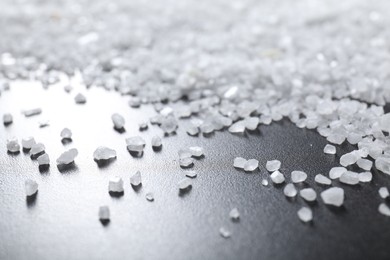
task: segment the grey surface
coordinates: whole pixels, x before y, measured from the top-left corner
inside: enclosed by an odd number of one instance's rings
[[[304,170],[309,176],[306,186],[312,186],[318,193],[325,188],[314,184],[314,176],[318,173],[327,174],[330,168],[337,165],[339,155],[354,148],[345,144],[337,148],[337,156],[325,155],[322,150],[327,141],[314,131],[298,129],[286,120],[267,126],[261,126],[259,130],[242,136],[235,136],[225,132],[218,132],[208,137],[190,137],[186,135],[182,124],[176,135],[163,138],[163,151],[155,153],[151,148],[150,141],[154,134],[162,135],[161,129],[153,126],[144,132],[138,132],[138,124],[154,114],[153,108],[145,106],[140,109],[132,109],[127,106],[126,99],[116,93],[94,88],[86,91],[87,105],[75,105],[73,98],[76,93],[65,94],[62,87],[53,87],[46,90],[32,84],[12,85],[11,91],[3,93],[0,99],[0,113],[11,112],[14,116],[14,123],[7,127],[0,125],[0,259],[315,259],[389,259],[390,220],[376,212],[381,200],[377,192],[379,187],[390,184],[390,177],[374,171],[373,183],[351,187],[334,182],[334,186],[342,186],[346,193],[345,207],[337,210],[325,206],[320,199],[312,207],[315,221],[311,224],[301,224],[295,212],[305,204],[300,197],[290,201],[283,196],[282,188],[273,186],[263,187],[260,180],[270,177],[264,168],[266,160],[277,159],[282,161],[281,171],[285,173],[289,182],[291,170]],[[52,163],[48,172],[40,172],[36,161],[31,160],[28,154],[10,155],[6,153],[6,139],[15,136],[20,139],[31,135],[46,145]],[[180,168],[177,161],[177,149],[196,144],[204,148],[206,156],[195,163],[193,170],[198,171],[198,177],[193,180],[193,189],[180,197],[176,183],[184,177],[186,171]],[[100,169],[92,158],[93,151],[100,145],[105,145],[117,150],[118,159],[106,167]],[[62,151],[72,147],[80,149],[75,167],[60,173],[54,162]],[[126,151],[125,138],[140,134],[149,142],[142,158],[134,158]],[[248,174],[233,168],[233,159],[237,156],[259,159],[262,170]],[[121,176],[125,182],[125,195],[118,198],[109,196],[107,187],[111,176]],[[24,191],[24,181],[27,177],[34,179],[39,183],[39,191],[35,201],[27,202]],[[121,134],[113,130],[110,115],[115,112],[121,112],[127,120],[125,133]],[[100,223],[97,216],[98,206],[108,204],[111,210],[111,221],[106,227]],[[138,170],[142,171],[143,187],[137,192],[130,187],[129,177]],[[42,115],[26,119],[19,111],[40,105],[43,110]],[[66,126],[73,131],[73,142],[66,145],[61,144],[60,132]],[[241,220],[237,223],[230,222],[228,213],[235,206],[241,213]],[[231,239],[222,239],[218,231],[222,225],[232,231]],[[38,121],[50,119],[50,127],[39,129]],[[156,200],[151,203],[145,200],[146,192],[153,192]]]

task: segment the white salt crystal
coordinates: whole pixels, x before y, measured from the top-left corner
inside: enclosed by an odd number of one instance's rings
[[[102,146],[100,146],[95,150],[93,154],[94,160],[98,161],[102,160],[104,160],[102,161],[111,159],[116,158],[116,151],[112,149]]]
[[[310,188],[305,188],[300,191],[300,196],[305,200],[311,202],[315,200],[316,200],[317,196],[317,195],[314,189]]]
[[[239,121],[231,125],[228,129],[229,132],[234,133],[242,133],[244,132],[246,127],[246,123],[245,120],[240,120],[242,121]]]
[[[244,170],[247,171],[253,171],[257,168],[258,168],[259,163],[258,160],[254,159],[249,159],[244,165]]]
[[[183,179],[178,182],[178,186],[179,190],[185,190],[192,186],[191,180],[189,178],[185,178]]]
[[[331,180],[325,176],[321,174],[317,174],[315,177],[315,182],[316,182],[323,185],[331,185]]]
[[[291,179],[293,183],[297,183],[304,182],[307,178],[307,174],[305,172],[301,171],[293,171],[291,174]]]
[[[390,209],[385,203],[381,203],[378,208],[378,211],[382,214],[386,216],[389,216],[390,218]]]
[[[390,156],[380,156],[382,157],[378,157],[375,161],[375,166],[378,170],[390,175]]]
[[[361,172],[363,173],[359,173],[358,176],[360,182],[371,182],[372,178],[372,173],[370,172]]]
[[[133,108],[137,108],[140,107],[141,103],[141,99],[138,97],[131,97],[129,101],[128,102],[129,106]]]
[[[297,213],[300,220],[304,222],[307,222],[312,221],[313,217],[313,214],[311,209],[307,207],[302,207]]]
[[[357,165],[362,169],[368,171],[370,171],[373,165],[373,162],[367,159],[360,158],[359,160],[358,158]]]
[[[130,177],[130,183],[131,185],[136,187],[137,186],[138,186],[142,184],[142,180],[141,173],[140,171],[137,171],[134,175]]]
[[[43,154],[37,158],[37,159],[39,166],[48,165],[50,164],[50,159],[47,153],[45,153]]]
[[[381,187],[378,192],[379,192],[380,197],[384,199],[387,199],[390,195],[389,191],[387,187]]]
[[[123,129],[125,125],[125,121],[124,117],[117,113],[113,113],[115,114],[112,114],[111,118],[114,125],[114,128],[117,129]]]
[[[234,160],[234,164],[233,166],[237,168],[244,169],[245,163],[246,165],[247,160],[241,157],[236,157]]]
[[[247,129],[252,131],[256,130],[259,123],[259,118],[257,117],[250,117],[246,118],[244,123],[246,128]]]
[[[224,238],[230,238],[231,234],[231,233],[227,228],[223,227],[222,226],[219,230],[220,235]]]
[[[187,132],[188,135],[193,136],[198,135],[199,133],[199,128],[195,126],[192,126],[188,128],[186,132]]]
[[[136,137],[131,137],[126,139],[127,147],[127,149],[131,152],[142,152],[146,144],[145,140],[143,138],[139,136],[134,136]]]
[[[35,143],[36,145],[35,139],[33,137],[30,137],[22,139],[22,145],[23,149],[28,150],[30,150]]]
[[[192,155],[192,157],[200,157],[204,155],[203,148],[196,146],[192,147],[189,147],[189,149]]]
[[[340,164],[345,167],[350,165],[356,163],[359,158],[359,154],[354,151],[345,154],[340,157]]]
[[[147,130],[148,129],[148,125],[147,122],[142,122],[144,123],[140,123],[139,126],[139,130],[142,131]]]
[[[72,133],[70,129],[66,128],[65,128],[61,131],[60,135],[62,139],[71,139],[72,137]]]
[[[114,177],[109,180],[109,187],[108,185],[109,192],[113,192],[120,193],[124,192],[123,184],[123,180],[119,177]]]
[[[71,149],[61,154],[59,158],[56,161],[57,165],[66,165],[72,163],[77,155],[78,155],[78,150],[74,148]]]
[[[13,121],[13,116],[11,114],[7,113],[3,115],[3,123],[4,125],[8,125],[12,123]]]
[[[332,145],[328,144],[324,147],[324,150],[323,150],[325,154],[336,154],[336,147]]]
[[[288,184],[284,187],[283,192],[286,197],[290,197],[291,198],[296,196],[297,195],[297,191],[294,185],[290,183]]]
[[[23,113],[25,116],[26,117],[30,117],[36,115],[38,115],[42,113],[42,110],[39,108],[36,108],[32,109],[23,111]]]
[[[179,158],[181,159],[188,158],[192,157],[192,152],[188,149],[180,149],[178,152]]]
[[[32,145],[30,152],[31,157],[32,156],[36,156],[39,155],[45,151],[45,147],[44,144],[40,143],[35,143],[37,144]]]
[[[161,123],[161,128],[165,134],[170,134],[176,131],[177,127],[178,127],[178,123],[174,116],[169,116],[165,118],[164,117]]]
[[[347,169],[343,167],[334,167],[330,170],[329,175],[330,179],[336,179],[340,177],[344,172],[347,172]]]
[[[179,161],[180,166],[185,168],[190,167],[194,166],[193,165],[194,160],[191,158],[180,158]]]
[[[65,85],[64,87],[64,91],[68,93],[70,93],[73,89],[73,87],[69,85]]]
[[[151,144],[153,148],[158,148],[162,146],[162,141],[160,137],[158,136],[154,136],[152,139]]]
[[[385,114],[380,117],[379,124],[381,130],[386,132],[390,132],[390,113],[386,113],[388,114]]]
[[[358,173],[350,171],[346,171],[348,172],[345,172],[340,176],[339,181],[342,183],[350,185],[355,185],[359,183],[359,177]]]
[[[193,178],[197,177],[197,173],[194,171],[189,171],[187,172],[186,173],[186,177]]]
[[[86,102],[86,98],[83,94],[79,93],[75,96],[74,100],[75,99],[76,104],[85,104]]]
[[[166,117],[173,114],[174,111],[173,108],[169,107],[164,107],[161,111],[160,109],[160,114],[164,116],[165,117]]]
[[[240,217],[240,214],[237,208],[234,208],[230,211],[229,216],[233,221],[237,221]]]
[[[146,200],[147,200],[151,202],[154,201],[154,197],[153,193],[149,192],[148,194],[147,192],[145,196]]]
[[[213,125],[208,123],[205,123],[200,126],[200,131],[202,131],[202,133],[208,135],[206,134],[210,134],[214,132],[215,130],[214,126]]]
[[[325,204],[330,205],[337,206],[339,207],[343,204],[344,200],[344,191],[342,188],[336,187],[332,187],[326,190],[321,193],[321,197]]]
[[[331,133],[327,138],[327,141],[334,144],[338,144],[338,145],[342,144],[345,140],[346,139],[344,135],[339,134],[335,133]]]
[[[261,183],[262,183],[263,186],[268,186],[269,182],[267,181],[269,180],[263,179]]]
[[[272,161],[267,161],[266,165],[266,169],[270,172],[273,172],[279,170],[281,166],[281,162],[278,160],[270,160]]]
[[[7,150],[11,153],[18,153],[20,150],[20,146],[17,139],[16,138],[12,138],[14,139],[7,140]]]
[[[278,171],[273,172],[270,177],[271,177],[271,180],[276,184],[280,184],[284,182],[285,180],[285,178],[283,174],[277,170]]]
[[[31,179],[27,179],[25,182],[25,188],[26,196],[31,196],[37,193],[38,189],[38,183],[35,181]]]
[[[100,220],[109,220],[110,218],[110,211],[108,206],[100,206],[99,209],[98,215]]]

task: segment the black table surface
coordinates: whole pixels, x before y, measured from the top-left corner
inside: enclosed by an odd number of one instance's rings
[[[390,177],[374,170],[372,182],[352,187],[333,181],[333,186],[343,187],[346,195],[344,206],[338,209],[326,207],[320,198],[311,206],[315,218],[311,224],[303,224],[296,215],[299,208],[308,205],[300,197],[290,200],[283,195],[283,186],[273,186],[265,167],[266,160],[279,159],[282,163],[281,169],[289,183],[291,170],[302,170],[308,173],[307,181],[296,188],[313,187],[319,193],[326,188],[314,183],[314,176],[319,173],[327,175],[331,168],[338,165],[339,156],[355,148],[347,143],[337,147],[337,155],[323,154],[323,148],[328,141],[313,130],[299,129],[286,119],[243,135],[233,135],[223,130],[209,136],[190,137],[185,132],[186,120],[182,121],[176,135],[163,138],[163,149],[159,152],[153,151],[150,144],[152,135],[163,135],[160,127],[152,126],[140,133],[137,125],[155,114],[153,107],[145,105],[138,109],[132,109],[127,104],[127,98],[100,88],[85,90],[88,102],[84,105],[76,105],[73,98],[77,92],[66,94],[61,86],[53,86],[46,90],[34,83],[12,83],[10,91],[3,92],[0,101],[1,114],[8,112],[14,114],[14,123],[0,128],[0,259],[7,259],[377,259],[390,259],[390,219],[378,213],[378,206],[382,201],[378,194],[378,188],[390,185]],[[25,153],[11,155],[7,153],[6,140],[14,136],[20,139],[30,136],[43,143],[51,159],[51,167],[46,171],[40,171],[37,162]],[[194,145],[204,147],[205,157],[195,161],[193,169],[199,175],[192,180],[192,190],[180,195],[177,184],[188,171],[179,167],[177,150]],[[105,167],[99,167],[93,159],[93,151],[102,144],[117,150],[117,159]],[[136,135],[143,136],[148,143],[141,158],[131,156],[126,149],[125,138]],[[55,161],[62,152],[72,147],[80,150],[74,166],[62,172],[57,168]],[[233,159],[238,156],[259,159],[261,169],[248,174],[233,167]],[[124,196],[112,197],[108,192],[108,180],[114,176],[122,177],[125,184]],[[28,177],[39,182],[39,191],[34,201],[26,200],[24,182]],[[115,111],[126,117],[126,132],[120,133],[114,130],[110,117]],[[98,219],[98,208],[102,205],[110,205],[111,221],[105,227]],[[142,189],[135,191],[130,187],[129,177],[137,171],[141,170],[143,181]],[[60,132],[65,126],[73,130],[73,142],[66,144],[61,143]],[[25,119],[21,110],[40,106],[44,110],[41,115]],[[242,214],[237,224],[230,220],[229,211],[236,206]],[[233,233],[229,239],[221,238],[219,230],[223,225]],[[147,192],[154,192],[155,202],[149,202],[144,198]],[[39,128],[39,121],[50,120],[50,127]],[[267,188],[260,184],[264,177],[271,182]]]

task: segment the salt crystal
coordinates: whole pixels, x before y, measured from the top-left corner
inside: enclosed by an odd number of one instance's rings
[[[161,128],[165,134],[170,134],[176,131],[177,127],[178,127],[178,123],[174,116],[169,116],[165,118],[164,117],[161,123]]]
[[[193,164],[194,160],[191,158],[180,158],[179,161],[180,166],[184,168],[188,168],[193,166]]]
[[[73,89],[73,87],[69,85],[65,85],[67,86],[64,86],[64,91],[68,93],[72,91]]]
[[[316,191],[315,193],[314,189],[310,188],[305,188],[300,191],[300,196],[305,200],[311,202],[316,200],[317,196]]]
[[[257,167],[258,169],[259,161],[255,159],[249,159],[244,165],[244,170],[247,171],[254,171]]]
[[[139,130],[142,131],[147,130],[148,129],[148,125],[147,122],[142,122],[144,123],[140,123],[139,126]]]
[[[330,134],[327,138],[327,141],[331,143],[340,145],[341,144],[345,141],[346,138],[343,135],[335,133]]]
[[[378,192],[379,192],[380,197],[384,199],[385,199],[389,198],[390,194],[389,191],[387,187],[381,187]]]
[[[188,158],[192,157],[192,152],[188,149],[180,149],[178,152],[179,158],[181,159]]]
[[[192,155],[192,157],[200,157],[204,155],[203,148],[196,146],[192,147],[189,147],[189,149]]]
[[[4,125],[8,125],[12,123],[13,121],[13,116],[11,114],[7,113],[3,115],[3,123]]]
[[[20,146],[17,139],[13,138],[14,139],[7,140],[7,148],[8,152],[13,153],[18,153],[20,150]]]
[[[160,137],[158,136],[154,136],[152,139],[151,144],[153,148],[160,148],[162,145],[162,141]]]
[[[71,149],[61,154],[60,156],[56,161],[57,165],[67,165],[73,162],[75,158],[78,154],[78,150],[74,148]]]
[[[38,189],[38,183],[35,181],[31,179],[27,179],[25,182],[25,188],[26,196],[31,196],[37,193]]]
[[[197,177],[197,173],[194,171],[189,171],[187,172],[186,173],[186,177],[193,178]]]
[[[240,217],[240,214],[237,208],[234,208],[230,211],[229,216],[233,221],[237,221]]]
[[[154,197],[153,193],[149,192],[148,194],[147,192],[145,196],[146,200],[147,200],[151,202],[154,201]]]
[[[285,178],[283,174],[277,170],[278,171],[273,172],[270,177],[271,177],[271,180],[276,184],[280,184],[284,182],[285,180]]]
[[[199,133],[199,128],[195,126],[192,126],[188,128],[186,132],[187,132],[188,135],[193,136],[198,135]]]
[[[202,133],[207,135],[212,133],[216,130],[215,129],[213,125],[208,123],[205,123],[200,126],[200,130]]]
[[[342,183],[350,185],[355,185],[359,183],[359,177],[358,173],[350,171],[346,171],[348,172],[345,172],[340,176],[339,181]]]
[[[246,123],[245,120],[240,120],[242,121],[239,121],[231,125],[228,129],[229,132],[234,133],[242,133],[244,132],[246,127]]]
[[[328,144],[324,147],[324,150],[323,150],[325,154],[336,154],[336,147],[332,145]]]
[[[330,205],[337,206],[339,207],[343,204],[344,200],[344,191],[342,188],[336,187],[332,187],[326,190],[321,193],[321,197],[325,204]]]
[[[45,148],[44,144],[40,143],[35,143],[37,144],[32,145],[30,152],[30,155],[33,156],[37,156],[43,153],[44,153],[45,149]]]
[[[251,131],[252,131],[256,130],[259,123],[259,118],[257,117],[249,117],[247,118],[246,118],[244,123],[246,128],[247,129]]]
[[[47,120],[43,121],[40,121],[39,123],[39,127],[42,128],[46,127],[50,125],[50,122]]]
[[[288,184],[284,187],[283,192],[286,197],[290,197],[291,198],[296,196],[297,195],[297,191],[293,184],[290,183]]]
[[[94,152],[93,155],[95,161],[106,161],[111,159],[116,158],[116,151],[112,149],[103,146],[99,146]]]
[[[220,235],[224,238],[230,238],[231,234],[231,232],[227,229],[225,227],[221,227],[219,230]]]
[[[340,159],[340,164],[345,167],[352,164],[356,163],[359,158],[359,156],[354,150],[353,152],[347,153],[341,156]]]
[[[380,171],[389,175],[390,175],[390,156],[380,156],[382,157],[378,157],[375,161],[375,167]]]
[[[22,145],[23,149],[28,150],[30,150],[35,143],[36,145],[35,139],[33,137],[30,137],[22,139]]]
[[[244,169],[245,163],[246,165],[247,160],[241,157],[237,157],[234,160],[234,162],[233,166],[237,168]]]
[[[313,214],[311,209],[307,207],[302,207],[297,213],[300,220],[304,222],[307,222],[312,221],[313,217]]]
[[[386,216],[389,216],[390,218],[390,210],[389,205],[388,207],[385,203],[381,203],[378,208],[378,211],[382,214]]]
[[[330,170],[329,175],[330,179],[336,179],[340,177],[344,172],[347,172],[347,169],[343,167],[334,167]]]
[[[359,160],[358,158],[357,165],[362,169],[368,171],[370,171],[372,167],[373,163],[373,162],[367,159],[364,159],[360,158]]]
[[[372,173],[370,172],[361,172],[363,173],[359,173],[358,177],[360,182],[371,182],[372,178]]]
[[[385,114],[380,117],[379,124],[381,130],[386,132],[390,132],[390,113],[386,113],[388,114]]]
[[[281,166],[281,162],[278,160],[270,160],[272,161],[267,161],[266,165],[266,169],[270,172],[273,172],[279,170]]]
[[[269,180],[263,179],[261,183],[262,183],[263,186],[268,186],[269,182],[267,181]]]
[[[178,182],[178,186],[179,190],[183,190],[182,191],[187,189],[192,186],[191,180],[187,178],[185,178],[183,179]]]
[[[317,174],[315,177],[315,182],[316,182],[323,185],[331,185],[331,180],[325,176],[321,174]]]
[[[25,116],[26,117],[30,117],[36,115],[38,115],[42,113],[42,110],[39,108],[36,108],[32,109],[23,111],[23,113]]]
[[[145,140],[142,137],[138,136],[134,136],[136,137],[131,137],[126,139],[127,147],[127,149],[131,152],[143,152],[143,150],[146,144]]]
[[[114,177],[109,180],[109,187],[108,185],[109,192],[120,193],[124,192],[123,184],[123,180],[119,177]]]
[[[164,107],[164,108],[160,110],[160,114],[164,116],[165,117],[166,117],[173,114],[174,111],[173,110],[171,107]]]
[[[297,183],[304,182],[307,178],[307,174],[305,172],[301,171],[293,171],[291,174],[291,179],[293,183]]]
[[[129,106],[133,108],[137,108],[140,107],[141,103],[141,99],[138,97],[131,97],[129,101],[128,102]]]
[[[111,119],[114,125],[114,128],[117,129],[123,129],[125,125],[125,121],[124,117],[117,113],[113,113],[115,114],[112,114]]]
[[[75,96],[74,100],[75,99],[76,104],[85,104],[86,102],[86,98],[83,94],[79,93]]]
[[[50,163],[50,159],[47,153],[45,153],[43,154],[37,158],[37,159],[39,166],[49,165]]]
[[[142,184],[142,180],[141,173],[140,171],[137,171],[134,175],[130,177],[130,184],[135,187],[136,187]]]
[[[72,137],[72,133],[70,129],[66,128],[65,128],[61,131],[60,135],[62,139],[71,139]]]
[[[100,220],[106,221],[110,219],[110,211],[108,206],[100,206],[99,209],[98,215]]]

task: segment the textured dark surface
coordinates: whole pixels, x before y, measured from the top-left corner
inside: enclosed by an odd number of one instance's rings
[[[161,129],[153,126],[143,132],[138,132],[138,124],[154,114],[153,108],[129,109],[125,99],[116,93],[94,88],[87,91],[87,105],[75,105],[73,98],[76,93],[65,94],[62,88],[56,86],[46,90],[31,84],[21,84],[2,94],[0,98],[0,113],[11,112],[14,116],[14,123],[7,127],[0,125],[0,259],[7,259],[298,259],[390,259],[390,219],[379,214],[377,208],[381,200],[378,194],[379,187],[390,184],[390,177],[375,171],[372,183],[353,187],[346,186],[334,181],[333,186],[342,186],[347,194],[343,209],[327,208],[320,199],[312,206],[315,221],[311,224],[302,224],[297,216],[297,209],[306,204],[300,197],[290,201],[284,197],[282,188],[273,186],[263,187],[260,180],[270,177],[264,166],[268,159],[279,159],[282,163],[281,170],[290,182],[291,170],[303,170],[309,174],[307,183],[297,187],[312,186],[318,193],[325,188],[314,183],[314,177],[318,172],[327,175],[330,168],[337,165],[339,155],[354,148],[345,144],[337,148],[338,156],[325,155],[322,150],[327,141],[314,131],[298,129],[286,120],[267,126],[261,126],[258,131],[241,136],[235,136],[225,132],[218,132],[208,137],[191,137],[186,135],[182,123],[177,135],[164,138],[162,151],[155,153],[149,143],[154,134],[162,135]],[[52,163],[48,171],[40,172],[36,161],[31,160],[28,154],[8,155],[6,149],[6,139],[13,136],[20,138],[34,136],[36,140],[45,144]],[[180,168],[177,161],[177,150],[192,145],[198,145],[204,148],[206,156],[195,163],[194,169],[199,175],[193,181],[193,189],[180,197],[176,183],[185,176],[186,171]],[[106,167],[99,168],[92,158],[93,151],[102,144],[117,150],[118,159]],[[126,151],[125,138],[138,134],[149,142],[142,158],[134,158]],[[79,151],[75,166],[60,173],[54,162],[61,152],[75,146]],[[237,156],[259,159],[262,170],[248,174],[233,168],[233,159]],[[118,198],[110,196],[107,189],[108,181],[111,176],[121,176],[125,182],[125,195]],[[27,202],[24,191],[24,181],[27,177],[34,179],[39,183],[39,191],[35,201]],[[119,111],[127,120],[125,133],[120,134],[113,130],[110,115]],[[100,223],[97,216],[98,206],[108,204],[111,210],[111,221],[106,227]],[[143,187],[137,192],[130,187],[129,177],[140,169],[143,179]],[[74,133],[73,143],[62,145],[59,135],[63,127],[69,127]],[[36,106],[44,108],[42,115],[26,119],[19,111]],[[241,212],[241,219],[237,224],[230,221],[228,213],[235,206]],[[222,239],[218,230],[223,225],[233,232],[231,239]],[[151,203],[145,200],[146,192],[153,192],[156,200]],[[39,128],[38,121],[50,119],[50,127]]]

